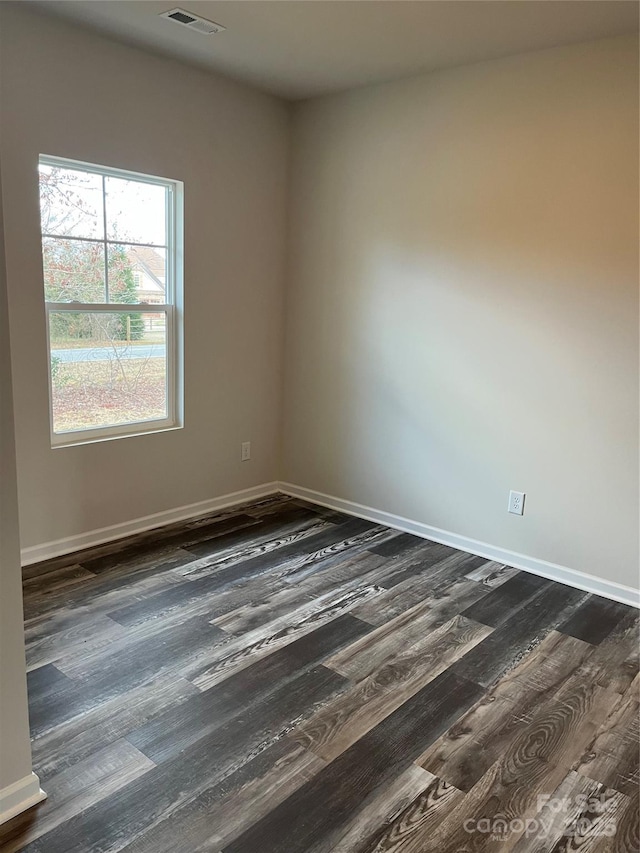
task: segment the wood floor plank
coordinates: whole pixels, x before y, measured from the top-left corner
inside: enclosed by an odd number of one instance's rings
[[[47,731],[32,741],[32,750],[34,769],[44,785],[48,786],[49,780],[66,769],[75,765],[152,720],[169,707],[174,709],[187,699],[200,694],[196,687],[184,679],[173,677],[169,679],[153,680],[131,690],[116,695],[109,700],[98,704],[86,713],[72,718]]]
[[[543,703],[552,698],[567,680],[576,673],[591,650],[591,646],[564,635],[556,635],[543,642],[475,705],[456,723],[420,756],[417,763],[448,783],[466,792],[470,790],[499,758],[514,738],[532,724],[534,712]]]
[[[607,600],[597,595],[590,595],[558,629],[563,632],[575,637],[597,645],[611,633],[628,612],[628,606],[617,602]]]
[[[340,524],[345,523],[351,519],[358,516],[337,510],[296,497],[291,498],[293,505],[304,507],[308,509],[312,509],[314,513],[320,517],[328,519]],[[395,533],[395,531],[390,531],[390,533]]]
[[[423,604],[429,608],[429,619],[433,628],[438,627],[457,615],[472,603],[483,597],[487,589],[475,581],[469,581],[464,577],[450,581],[434,582],[420,595],[416,594],[417,590],[411,590],[407,596],[406,591],[398,598],[402,600],[390,601],[386,595],[382,596],[382,608],[377,612],[371,607],[364,606],[353,613],[375,625],[385,625],[384,614],[389,621],[397,611],[398,616],[406,611],[406,606],[412,600],[417,599],[418,604]]]
[[[122,575],[114,585],[113,579],[100,577],[94,582],[88,583],[81,595],[74,599],[66,599],[55,608],[27,615],[27,606],[25,602],[25,635],[28,642],[47,637],[54,633],[68,630],[119,607],[125,602],[130,603],[146,599],[160,589],[166,589],[180,582],[180,578],[174,574],[171,567],[165,571],[163,565],[151,569],[134,579],[128,579]]]
[[[533,597],[525,608],[503,622],[491,635],[454,665],[454,669],[457,673],[486,687],[490,686],[510,669],[551,630],[557,628],[558,624],[584,599],[585,594],[578,590],[560,585],[543,589]]]
[[[263,748],[283,736],[294,721],[302,719],[312,713],[314,697],[326,698],[340,693],[345,687],[345,680],[320,665],[306,669],[287,679],[283,678],[270,690],[266,690],[247,707],[238,707],[237,697],[217,696],[210,690],[212,702],[185,703],[181,706],[185,713],[182,729],[172,739],[168,730],[158,726],[128,735],[128,740],[156,763],[168,767],[181,762],[182,757],[193,753],[199,748],[208,751],[209,758],[218,765],[217,769],[221,776],[226,760],[232,770],[234,763],[243,764],[252,750]],[[200,710],[205,712],[204,718],[196,715]],[[256,675],[256,681],[265,681]],[[270,668],[264,677],[272,673]],[[221,709],[220,717],[216,712]]]
[[[436,829],[449,812],[463,799],[464,793],[434,777],[430,785],[421,793],[387,826],[372,835],[361,847],[359,853],[401,853],[419,835],[428,834]]]
[[[30,701],[40,702],[52,694],[68,688],[72,686],[70,679],[53,664],[48,664],[32,670],[27,675],[27,684]]]
[[[594,650],[591,645],[552,629],[544,638],[525,654],[519,655],[512,668],[494,685],[489,694],[498,698],[517,699],[524,695],[529,697],[529,701],[533,704],[550,697],[573,675],[582,672],[586,662],[590,660]]]
[[[23,573],[33,764],[50,799],[0,828],[0,848],[15,853],[301,853],[570,853],[638,853],[638,742],[640,617],[638,611],[446,546],[294,498],[278,494],[25,568]],[[526,822],[548,815],[538,797],[566,792],[603,794],[616,824],[615,839],[603,832],[607,822],[584,804],[552,821],[550,839],[525,833]],[[509,836],[492,835],[474,822],[516,819]]]
[[[478,698],[481,689],[448,671],[441,675],[318,773],[308,782],[224,849],[228,853],[302,853],[326,833],[347,825],[351,815],[366,805],[382,788],[406,769],[418,754]]]
[[[437,781],[431,774],[413,765],[399,775],[368,801],[366,805],[355,813],[346,826],[326,835],[311,848],[309,853],[360,853],[378,846],[378,839],[385,839],[389,828],[406,808],[432,788]]]
[[[448,631],[447,624],[451,624],[450,620],[442,622],[442,613],[430,598],[401,614],[325,660],[325,664],[353,681],[360,681],[378,670],[387,662],[395,659],[415,644],[419,644],[417,648],[430,637],[438,636],[437,631]],[[486,636],[491,632],[487,631]]]
[[[153,555],[155,559],[167,552],[173,550],[178,542],[182,548],[192,545],[210,535],[215,539],[229,533],[253,527],[257,524],[256,519],[250,516],[241,514],[236,514],[220,519],[213,518],[210,524],[193,528],[185,533],[181,532],[174,535],[163,537],[158,541]],[[84,558],[81,565],[95,573],[111,572],[117,569],[129,568],[138,565],[140,561],[149,558],[149,545],[145,541],[126,546],[115,552],[91,559]]]
[[[108,557],[118,554],[131,547],[140,548],[143,554],[146,549],[151,550],[175,536],[175,541],[180,542],[184,539],[190,539],[190,532],[211,526],[215,527],[233,517],[243,514],[243,506],[240,505],[206,514],[196,518],[164,525],[104,543],[97,546],[93,546],[23,567],[23,578],[28,579],[43,575],[64,567],[103,557]]]
[[[169,586],[136,601],[108,612],[109,618],[121,625],[134,628],[152,620],[182,618],[181,614],[191,616],[208,614],[211,620],[256,600],[261,600],[267,595],[286,586],[276,579],[264,576],[256,576],[247,578],[235,577],[226,584],[218,580],[203,576],[194,581],[178,578]]]
[[[415,551],[417,547],[426,550],[437,544],[429,540],[417,540],[417,536],[407,533],[397,532],[382,543],[372,546],[369,550],[373,553],[386,558],[393,558],[398,557],[409,551]]]
[[[541,705],[532,715],[532,719],[522,737],[530,736],[533,731],[537,734],[536,755],[548,763],[569,767],[578,759],[606,716],[611,704],[611,694],[603,688],[585,681],[579,677],[571,677],[552,698]]]
[[[421,833],[407,849],[425,851],[455,850],[470,844],[469,849],[491,849],[477,821],[504,818],[509,828],[505,837],[500,840],[500,849],[510,850],[524,831],[524,822],[534,818],[539,806],[539,796],[551,795],[566,774],[573,757],[580,753],[596,720],[605,714],[610,699],[604,688],[574,677],[560,687],[554,696],[533,712],[530,722],[505,745],[498,759],[471,789],[459,806],[452,811],[433,834],[426,837]],[[470,822],[474,825],[473,839],[469,839]],[[510,821],[519,821],[517,830]]]
[[[484,564],[485,560],[458,552],[452,556],[444,558],[429,566],[421,573],[412,575],[391,588],[374,603],[361,606],[354,613],[357,617],[376,625],[381,625],[429,597],[436,599],[457,597],[465,591],[472,601],[485,595],[487,590],[476,582],[466,580],[463,575]],[[456,600],[453,610],[448,618],[460,612],[459,600]]]
[[[62,714],[69,703],[77,700],[78,689],[74,681],[64,674],[53,663],[27,672],[27,683],[29,698],[29,711],[31,734],[32,738],[59,722],[61,712]]]
[[[593,847],[592,853],[637,853],[640,848],[640,796],[628,797],[623,808],[615,813],[615,834],[611,836],[604,835],[599,837]]]
[[[296,503],[292,496],[280,492],[276,492],[259,499],[248,502],[243,505],[243,511],[254,517],[261,518],[281,512],[290,506]]]
[[[290,506],[281,512],[262,518],[257,518],[249,528],[237,528],[206,540],[190,543],[184,546],[192,555],[192,561],[196,566],[199,561],[203,567],[231,561],[235,558],[239,561],[262,555],[270,551],[293,545],[301,540],[335,530],[336,525],[326,519],[320,518],[308,509]],[[184,574],[192,574],[196,568]]]
[[[23,593],[31,599],[41,596],[49,597],[71,586],[75,586],[96,578],[95,574],[79,564],[69,566],[63,566],[44,575],[40,574],[23,580]]]
[[[166,819],[160,821],[131,844],[124,847],[122,853],[174,853],[182,849],[188,849],[190,853],[210,853],[231,842],[315,775],[325,765],[318,757],[287,741],[281,740],[257,755],[220,783],[204,791]]]
[[[360,681],[377,670],[387,661],[428,634],[432,630],[441,627],[438,623],[438,615],[434,616],[432,600],[428,600],[418,604],[381,626],[369,632],[363,637],[326,660],[326,665],[353,681]]]
[[[337,526],[323,519],[305,519],[284,524],[280,521],[273,521],[268,525],[255,526],[252,530],[252,535],[248,540],[246,536],[239,537],[240,542],[233,542],[225,547],[216,549],[214,553],[194,559],[177,568],[178,573],[192,580],[215,573],[217,570],[241,563],[246,560],[265,555],[319,534],[334,530]]]
[[[409,842],[400,848],[403,853],[452,853],[478,851],[500,851],[509,849],[508,845],[516,843],[522,832],[495,837],[491,834],[491,827],[511,826],[511,821],[518,821],[516,828],[524,827],[528,821],[534,818],[541,797],[552,794],[566,773],[566,769],[550,765],[535,755],[528,755],[526,743],[518,742],[518,750],[510,748],[481,778],[476,784],[436,827],[430,827],[422,831],[417,831]]]
[[[325,545],[319,550],[314,550],[320,544],[353,531],[362,531],[362,525],[338,526],[334,525],[331,531],[314,535],[272,551],[248,558],[244,561],[219,564],[215,571],[197,578],[189,583],[181,583],[159,593],[155,598],[146,600],[144,604],[122,610],[110,612],[110,617],[125,624],[137,623],[147,618],[181,609],[193,603],[202,604],[204,598],[212,598],[235,584],[243,584],[260,575],[269,575],[269,584],[274,588],[287,577],[298,577],[304,567],[310,570],[331,558],[338,560],[344,559],[348,550],[357,546],[363,537],[379,536],[379,528],[366,527],[364,533],[360,532],[339,541],[330,547]]]
[[[311,509],[288,504],[277,513],[264,518],[257,518],[246,528],[236,527],[207,539],[201,538],[183,545],[194,555],[200,558],[209,558],[231,553],[237,548],[253,541],[259,541],[266,537],[276,538],[298,529],[303,530],[311,525],[319,529],[314,532],[317,536],[321,531],[330,530],[332,526],[325,523],[319,523],[317,516]]]
[[[365,548],[373,542],[384,541],[389,535],[389,530],[385,527],[374,525],[361,530],[359,525],[345,525],[340,528],[342,538],[308,552],[293,556],[282,563],[278,568],[278,577],[289,582],[298,583],[321,569],[338,564],[351,554],[357,553],[359,549]]]
[[[490,591],[482,598],[465,609],[461,614],[473,620],[495,628],[508,619],[512,619],[516,613],[526,606],[532,598],[542,590],[553,587],[553,582],[524,572],[520,572],[497,588]]]
[[[471,580],[475,580],[490,588],[496,588],[511,578],[517,576],[520,572],[519,570],[508,566],[498,562],[491,561],[464,576]]]
[[[325,561],[310,575],[302,579],[292,578],[283,578],[288,585],[294,585],[314,598],[332,591],[347,591],[362,586],[378,586],[386,589],[386,560],[365,550],[354,555]]]
[[[240,528],[237,522],[238,517],[242,516],[242,524],[246,526],[247,538],[251,538],[262,524],[269,525],[274,521],[283,524],[318,517],[311,505],[307,506],[296,505],[292,500],[287,500],[285,495],[270,502],[250,502],[234,507],[230,507],[219,515],[215,513],[205,519],[204,530],[202,524],[188,524],[186,534],[182,536],[181,540],[185,545],[200,544],[206,537],[207,541],[220,536],[235,532]],[[247,522],[247,517],[256,520],[258,525]],[[224,523],[215,526],[216,520]]]
[[[122,576],[127,580],[140,574],[155,570],[159,567],[163,569],[173,567],[180,564],[190,557],[190,552],[172,542],[162,541],[154,544],[151,548],[147,545],[136,545],[118,552],[94,559],[87,560],[81,564],[86,569],[99,576],[104,575],[105,584],[109,584],[107,575],[114,580]]]
[[[157,763],[167,760],[199,739],[210,734],[235,717],[247,714],[253,706],[265,704],[275,691],[284,689],[287,684],[317,665],[334,650],[365,633],[368,626],[346,613],[285,647],[241,670],[218,685],[195,696],[177,707],[171,707],[146,725],[140,727],[128,735],[128,740]]]
[[[88,680],[96,686],[112,677],[119,682],[130,673],[137,673],[140,677],[143,672],[149,672],[178,662],[185,657],[197,657],[199,650],[214,647],[228,641],[228,635],[210,623],[208,619],[200,615],[192,616],[186,615],[182,618],[168,622],[160,621],[146,623],[114,640],[110,647],[85,654],[81,652],[68,655],[58,665],[59,669],[74,680]]]
[[[640,675],[615,704],[609,703],[610,712],[603,721],[574,767],[578,772],[629,796],[637,794],[640,789],[640,771],[639,766],[640,752]]]
[[[144,533],[108,542],[101,545],[79,550],[72,553],[66,554],[43,561],[23,566],[22,571],[23,582],[45,576],[60,569],[68,568],[73,565],[81,565],[84,559],[94,559],[100,556],[114,554],[131,544],[141,545],[145,536],[160,535],[157,531],[148,531]]]
[[[155,767],[110,796],[36,840],[27,849],[31,853],[81,853],[116,850],[137,839],[162,819],[166,818],[198,796],[200,788],[207,789],[219,783],[260,752],[279,740],[300,716],[308,713],[315,703],[324,700],[343,688],[344,679],[326,668],[316,667],[285,686],[273,699],[242,719],[235,718],[160,766]]]
[[[284,585],[284,588],[277,588],[260,599],[251,601],[230,612],[215,618],[211,620],[216,626],[229,633],[239,635],[249,632],[282,617],[287,617],[300,607],[313,602],[313,597],[305,593],[304,589],[299,586]]]
[[[609,635],[597,646],[582,669],[584,677],[596,680],[600,686],[607,687],[621,694],[625,693],[640,671],[640,611],[628,607],[628,612]]]
[[[601,785],[574,772],[570,772],[535,816],[529,828],[514,845],[509,844],[514,853],[540,853],[576,849],[585,850],[586,832],[594,838],[597,834],[601,837],[617,830],[617,816],[627,807],[627,799],[616,792],[606,789]]]
[[[344,594],[328,594],[301,606],[285,617],[281,617],[220,645],[219,650],[209,654],[205,665],[187,666],[184,671],[188,678],[202,690],[207,690],[257,661],[271,654],[337,617],[352,610],[361,602],[380,595],[380,589],[372,586],[353,590]]]
[[[425,540],[420,540],[412,549],[404,550],[399,556],[385,559],[385,586],[390,589],[412,578],[430,573],[433,568],[440,565],[445,559],[460,555],[454,548],[437,543],[429,542]],[[371,553],[377,554],[379,548],[371,548]]]
[[[152,596],[158,588],[166,589],[178,583],[179,579],[170,572],[162,572],[156,576],[151,575],[143,580],[138,580],[130,586],[123,586],[113,597],[114,593],[109,593],[105,599],[87,590],[86,604],[81,603],[64,606],[49,614],[45,614],[29,620],[25,624],[25,638],[28,646],[43,641],[48,641],[56,635],[67,633],[73,636],[75,631],[82,631],[84,627],[93,623],[100,627],[103,616],[107,616],[111,622],[115,622],[108,615],[109,608],[118,606],[126,596],[131,601],[136,602]],[[64,658],[73,658],[73,651],[70,646],[65,652]],[[171,628],[171,621],[166,621],[167,627]]]
[[[621,853],[626,849],[625,840],[618,830],[618,823],[624,815],[628,806],[628,799],[614,790],[606,804],[607,812],[593,811],[587,809],[579,816],[575,833],[569,841],[561,840],[559,847],[566,851],[579,850],[583,853],[602,853],[606,850],[617,853]],[[634,850],[638,851],[638,844],[636,839]]]
[[[270,552],[260,553],[243,561],[245,564],[247,573],[252,573],[258,568],[266,567],[329,547],[335,546],[337,542],[357,537],[377,528],[375,524],[359,519],[351,519],[343,524],[326,526],[322,524],[322,529],[311,536],[305,537],[283,545],[278,549],[277,557]],[[299,509],[294,512],[298,521],[309,521],[318,524],[311,511]],[[202,557],[209,556],[212,552],[203,546],[189,549],[197,556]],[[282,525],[282,516],[278,516],[273,523],[277,529]],[[237,545],[237,543],[227,541],[224,546]]]
[[[186,667],[189,660],[194,666],[214,647],[226,638],[224,633],[199,616],[174,627],[171,632],[163,635],[163,642],[159,644],[157,634],[135,639],[117,653],[100,650],[89,656],[86,662],[75,658],[72,664],[65,662],[60,664],[73,683],[55,702],[41,708],[36,723],[32,720],[32,730],[36,735],[75,716],[83,715],[102,702],[154,679],[172,674],[177,677]]]
[[[458,658],[488,635],[491,629],[461,617],[457,617],[396,654],[379,669],[339,697],[327,707],[319,710],[306,724],[299,726],[291,736],[299,743],[314,752],[326,761],[332,760],[391,714],[401,705],[444,671]]]
[[[71,613],[79,618],[90,612],[98,613],[113,610],[125,602],[131,602],[157,588],[166,587],[178,582],[178,578],[173,574],[173,569],[188,559],[187,552],[174,548],[169,552],[165,553],[162,559],[154,557],[130,570],[125,569],[99,575],[96,579],[87,580],[71,589],[60,590],[50,596],[41,595],[25,598],[25,617],[28,625],[39,618],[51,616],[54,618]]]
[[[111,644],[115,638],[123,636],[126,632],[124,628],[105,615],[99,614],[79,622],[75,619],[71,626],[60,631],[52,631],[42,635],[37,639],[31,639],[27,631],[26,638],[26,651],[27,669],[32,670],[49,663],[53,663],[70,655],[77,654],[81,649],[84,654],[102,649]]]
[[[16,853],[32,841],[51,831],[89,807],[141,776],[154,766],[153,762],[124,740],[119,740],[94,753],[87,759],[51,778],[48,787],[48,797],[36,814],[28,813],[21,822],[16,822],[16,831],[13,838],[5,838],[2,842],[2,853]]]
[[[258,628],[288,613],[294,618],[297,607],[330,594],[335,597],[352,592],[363,587],[379,587],[383,591],[382,582],[384,578],[384,559],[365,551],[356,556],[344,559],[341,555],[337,562],[333,559],[327,561],[309,576],[301,580],[290,580],[284,584],[270,576],[266,582],[273,594],[268,593],[243,603],[233,611],[229,611],[212,620],[219,627],[231,633],[238,634]]]

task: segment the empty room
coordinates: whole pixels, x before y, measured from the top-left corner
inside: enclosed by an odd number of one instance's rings
[[[0,852],[16,853],[640,853],[639,259],[639,3],[623,0],[198,0],[0,0]]]

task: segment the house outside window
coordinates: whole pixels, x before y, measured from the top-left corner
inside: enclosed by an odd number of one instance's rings
[[[49,351],[51,439],[54,447],[182,426],[182,184],[176,181],[41,155],[39,173],[44,285]]]

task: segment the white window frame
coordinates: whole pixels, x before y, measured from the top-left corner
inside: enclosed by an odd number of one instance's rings
[[[48,366],[50,434],[52,448],[64,447],[181,428],[183,427],[183,198],[184,186],[180,181],[48,155],[39,155],[39,165],[80,170],[103,176],[103,205],[104,203],[104,178],[113,177],[161,186],[167,189],[166,198],[166,278],[164,303],[113,303],[45,302]],[[142,313],[145,309],[150,313],[164,313],[166,317],[166,383],[167,417],[93,428],[54,433],[52,372],[51,362],[50,314],[59,312],[82,313],[102,312],[111,313]],[[107,240],[106,228],[102,239],[84,238],[67,238],[63,235],[41,233],[41,239],[47,237],[117,245],[153,245],[127,241]]]

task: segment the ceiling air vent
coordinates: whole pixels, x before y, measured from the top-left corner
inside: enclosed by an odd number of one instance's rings
[[[160,14],[160,16],[173,21],[198,32],[202,34],[210,35],[218,33],[225,30],[225,27],[211,21],[202,18],[184,10],[178,8]]]

